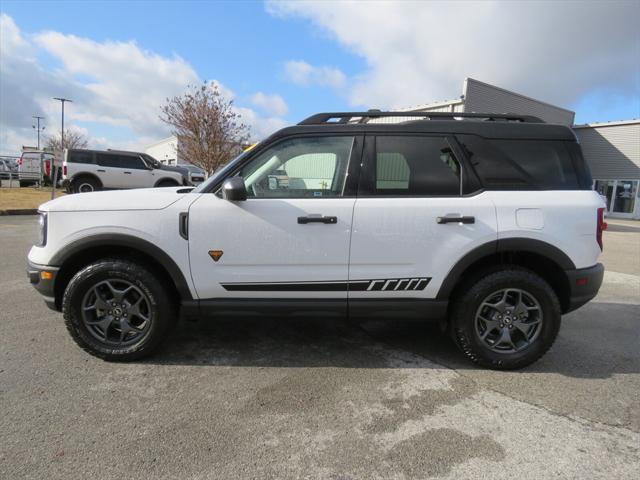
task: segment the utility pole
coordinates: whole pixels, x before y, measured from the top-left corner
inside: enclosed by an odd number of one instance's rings
[[[33,124],[33,128],[38,130],[37,131],[37,150],[40,150],[40,132],[45,130],[44,126],[40,127],[40,120],[46,118],[44,117],[35,115],[31,117],[37,120],[37,126]]]
[[[57,100],[61,102],[61,149],[64,150],[64,110],[65,102],[72,102],[72,100],[64,98],[56,97],[54,97],[54,100]]]
[[[63,156],[64,154],[64,110],[65,102],[72,102],[72,100],[64,98],[58,97],[54,97],[54,100],[57,100],[61,102],[61,150]],[[54,158],[52,161],[52,166],[51,170],[52,174],[52,186],[51,199],[55,199],[55,191],[57,180],[57,169],[55,163],[55,159],[56,155],[54,153]]]

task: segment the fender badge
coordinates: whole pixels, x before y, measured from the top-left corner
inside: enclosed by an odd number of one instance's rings
[[[208,252],[210,256],[214,261],[214,262],[218,262],[221,257],[222,257],[223,253],[223,251],[221,250],[211,250]]]

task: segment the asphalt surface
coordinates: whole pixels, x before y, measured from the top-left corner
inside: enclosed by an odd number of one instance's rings
[[[560,335],[552,350],[535,365],[518,372],[493,372],[471,367],[435,327],[414,322],[375,322],[356,325],[318,319],[272,319],[222,320],[180,324],[164,349],[152,359],[130,364],[109,364],[87,355],[70,340],[59,314],[49,311],[25,279],[25,256],[36,234],[35,217],[0,217],[0,478],[88,479],[169,478],[183,479],[306,478],[334,480],[363,479],[456,478],[530,479],[551,478],[640,478],[640,223],[615,224],[605,235],[605,265],[612,266],[596,301],[564,317]]]

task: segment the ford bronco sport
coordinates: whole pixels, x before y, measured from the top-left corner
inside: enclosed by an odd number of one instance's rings
[[[597,260],[602,250],[603,208],[575,137],[569,127],[547,124],[536,118],[516,115],[385,112],[320,113],[278,132],[240,156],[195,189],[182,187],[94,193],[59,198],[40,206],[40,238],[29,254],[28,278],[51,308],[62,312],[71,337],[87,352],[107,360],[133,360],[149,354],[160,344],[177,318],[255,313],[298,314],[311,312],[356,319],[397,317],[437,320],[469,360],[492,369],[514,369],[533,363],[550,348],[560,329],[561,315],[578,308],[596,295],[605,272]]]

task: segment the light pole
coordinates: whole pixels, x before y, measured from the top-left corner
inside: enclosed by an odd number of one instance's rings
[[[40,150],[40,131],[45,131],[44,125],[41,129],[40,124],[40,120],[45,118],[46,117],[38,116],[36,115],[31,117],[37,120],[37,128],[34,124],[32,128],[37,129],[37,150]]]
[[[62,106],[61,113],[61,150],[64,150],[64,106],[65,102],[72,102],[72,100],[64,98],[56,97],[54,97],[54,100],[57,100],[61,102],[61,108]]]
[[[54,97],[54,100],[57,100],[61,102],[61,151],[64,152],[64,108],[65,102],[72,102],[72,100],[64,98],[58,97]],[[52,186],[51,199],[55,199],[55,190],[57,179],[57,173],[55,163],[55,155],[52,161],[52,166],[51,170],[52,174]]]

